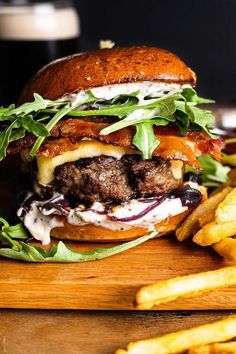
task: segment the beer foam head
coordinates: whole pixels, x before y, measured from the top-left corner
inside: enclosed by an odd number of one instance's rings
[[[39,3],[25,6],[0,6],[0,39],[9,40],[29,40],[33,41],[40,40],[60,40],[71,39],[79,36],[80,32],[80,22],[79,17],[76,11],[73,7],[60,7],[56,8],[53,4],[47,3]]]

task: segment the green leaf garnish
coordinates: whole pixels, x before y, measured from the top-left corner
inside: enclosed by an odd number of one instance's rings
[[[125,251],[130,249],[152,238],[158,234],[158,231],[154,231],[135,240],[124,243],[116,246],[104,248],[98,248],[94,250],[86,252],[77,252],[68,247],[61,241],[54,245],[48,250],[46,250],[40,247],[21,241],[28,238],[27,232],[22,224],[10,226],[6,220],[0,217],[0,221],[3,225],[0,231],[0,256],[30,262],[43,262],[47,263],[70,262],[82,262],[93,261],[103,259]]]
[[[208,155],[206,154],[199,157],[200,164],[203,170],[204,171],[201,171],[203,185],[214,188],[218,187],[223,183],[225,183],[228,179],[228,173],[231,169],[227,166],[225,166]],[[186,168],[186,172],[190,171],[194,171],[195,173],[199,173],[191,167],[187,166]]]
[[[5,130],[0,132],[0,160],[1,160],[6,157],[6,151],[10,141],[11,141],[12,131],[13,133],[13,128],[17,125],[17,121],[15,119]]]
[[[46,128],[44,124],[40,123],[39,121],[35,121],[33,118],[33,116],[28,114],[27,116],[19,116],[17,119],[17,123],[23,128],[30,133],[34,134],[36,136],[41,136],[43,137],[50,136],[50,131]]]
[[[67,107],[64,107],[56,113],[54,117],[46,124],[46,131],[50,131],[56,124],[59,120],[61,120],[64,116],[70,112],[71,108],[66,106]],[[45,138],[45,135],[41,136],[38,137],[33,146],[30,152],[30,156],[34,157],[41,146]],[[43,123],[38,123],[41,124]]]
[[[31,150],[30,155],[35,156],[43,143],[45,138],[51,134],[51,131],[56,124],[67,115],[73,117],[111,116],[121,119],[101,131],[101,135],[106,135],[121,129],[131,126],[136,126],[136,134],[133,139],[133,144],[136,145],[142,154],[143,158],[150,158],[154,147],[158,145],[158,140],[154,135],[152,125],[166,125],[170,123],[175,123],[179,128],[180,135],[184,136],[189,129],[196,130],[203,130],[213,138],[216,137],[209,132],[214,124],[214,117],[210,111],[196,107],[196,104],[208,103],[212,103],[213,101],[198,97],[196,91],[191,88],[185,88],[178,91],[167,94],[160,98],[147,97],[139,102],[138,91],[125,95],[119,95],[109,100],[98,98],[93,95],[91,91],[81,92],[73,103],[66,101],[53,101],[42,98],[39,94],[35,94],[33,102],[26,103],[16,108],[13,104],[7,108],[0,107],[0,160],[5,157],[8,145],[12,142],[24,136],[27,132],[32,134],[37,138]],[[145,141],[140,141],[144,138]]]
[[[190,103],[190,102],[196,104],[211,104],[216,102],[214,100],[202,98],[197,95],[196,91],[192,88],[185,88],[184,90],[183,88],[182,94],[186,100],[186,101]]]
[[[16,108],[13,107],[13,109],[7,110],[9,111],[5,113],[5,116],[19,115],[24,114],[22,115],[27,115],[33,112],[37,112],[38,111],[46,108],[50,106],[54,106],[59,104],[58,103],[57,101],[56,103],[50,100],[44,99],[38,94],[36,92],[34,95],[34,101],[22,104],[22,105]]]
[[[133,139],[133,143],[142,153],[143,159],[150,159],[152,155],[153,152],[159,144],[160,143],[158,139],[156,137],[153,130],[153,124],[155,124],[151,121],[149,121],[144,123],[140,123],[136,125],[136,133]]]

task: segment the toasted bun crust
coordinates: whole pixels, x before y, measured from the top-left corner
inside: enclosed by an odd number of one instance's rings
[[[45,98],[54,100],[68,94],[95,87],[116,84],[149,80],[150,81],[156,80],[162,82],[178,83],[182,84],[187,83],[194,86],[196,82],[196,74],[189,68],[185,64],[179,57],[163,49],[141,46],[143,47],[116,48],[99,50],[97,51],[77,54],[60,59],[52,62],[40,70],[25,87],[19,100],[19,104],[31,100],[35,92],[41,95]]]
[[[100,227],[90,224],[83,226],[78,226],[65,223],[64,227],[60,227],[54,228],[51,232],[51,236],[58,239],[93,242],[124,241],[134,239],[146,234],[149,231],[144,228],[138,227],[133,228],[129,230],[121,231],[110,230],[102,227]],[[157,224],[154,226],[158,229],[161,228],[161,232],[155,237],[159,237],[175,231],[178,226],[187,216],[191,211],[191,209],[175,216],[168,218]]]

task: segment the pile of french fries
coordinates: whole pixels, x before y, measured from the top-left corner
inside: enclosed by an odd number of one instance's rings
[[[153,284],[142,287],[137,293],[135,299],[136,308],[142,310],[149,310],[158,305],[182,298],[190,297],[221,288],[236,285],[236,168],[230,172],[228,182],[213,192],[214,193],[193,211],[176,231],[176,236],[179,241],[183,241],[192,236],[192,241],[201,246],[210,246],[227,261],[235,264],[230,266],[211,271],[188,275],[160,281]],[[197,354],[236,354],[236,316],[233,316],[211,324],[204,325],[191,329],[165,335],[160,337],[143,340],[128,344],[127,349],[118,349],[115,354],[172,354],[176,353]]]
[[[203,325],[190,329],[164,335],[160,337],[137,341],[138,342],[129,343],[126,350],[122,349],[118,349],[115,354],[172,354],[176,353],[199,354],[236,354],[236,341],[230,341],[236,337],[236,317],[231,316],[220,321],[209,324]]]
[[[182,241],[192,236],[194,242],[201,246],[211,246],[214,250],[228,261],[236,262],[236,241],[235,237],[236,233],[236,189],[235,184],[236,182],[235,169],[231,173],[228,183],[222,187],[200,205],[190,214],[184,222],[176,231],[176,236],[179,241]]]
[[[211,246],[216,252],[227,260],[235,264],[236,262],[236,238],[233,237],[236,235],[236,187],[233,186],[236,182],[236,170],[232,170],[228,183],[215,192],[209,199],[207,199],[193,211],[176,231],[176,236],[179,241],[183,241],[190,237],[193,237],[193,241],[199,245],[204,246]],[[225,287],[236,285],[236,265],[233,265],[212,271],[208,271],[200,273],[177,277],[172,279],[162,280],[150,285],[142,287],[136,294],[135,303],[137,309],[148,310],[161,304],[176,300],[179,298],[185,298],[194,296]]]

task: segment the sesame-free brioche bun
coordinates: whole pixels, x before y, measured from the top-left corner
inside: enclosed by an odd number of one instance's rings
[[[91,52],[75,54],[52,62],[41,69],[29,82],[25,87],[19,99],[19,103],[27,102],[33,100],[33,94],[37,93],[47,99],[55,100],[69,94],[96,87],[116,84],[146,81],[155,81],[167,83],[189,84],[195,87],[196,81],[196,74],[189,68],[185,64],[179,57],[165,50],[153,47],[137,46],[126,48],[120,48],[104,49]]]
[[[51,236],[57,239],[94,242],[107,242],[126,241],[134,239],[139,237],[148,233],[149,231],[144,228],[139,227],[135,227],[131,229],[123,231],[110,230],[103,227],[97,226],[90,224],[82,226],[78,226],[69,224],[70,223],[65,222],[64,227],[58,227],[51,230]],[[172,217],[170,217],[155,225],[156,229],[160,229],[160,233],[156,237],[163,236],[172,232],[176,230],[179,225],[187,216],[193,209],[189,209],[182,213]]]

